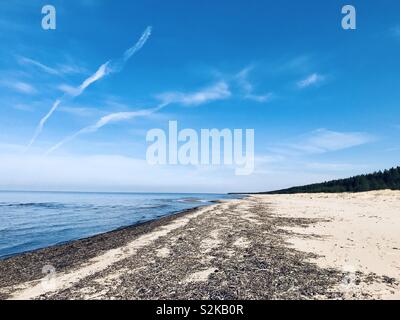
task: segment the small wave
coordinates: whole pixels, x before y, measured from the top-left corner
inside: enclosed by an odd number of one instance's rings
[[[26,207],[45,208],[53,208],[57,209],[64,208],[65,206],[65,205],[58,203],[0,203],[0,207],[6,207],[13,208]]]
[[[134,208],[141,209],[152,209],[165,208],[169,206],[167,204],[163,204],[155,205],[150,204],[148,205],[144,205],[137,207]]]
[[[181,199],[177,199],[176,202],[193,203],[206,203],[210,201],[208,200],[197,198],[183,198]]]

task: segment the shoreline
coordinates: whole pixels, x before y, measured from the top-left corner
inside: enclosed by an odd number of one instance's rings
[[[74,242],[88,240],[92,238],[111,233],[141,226],[158,220],[177,215],[186,213],[199,208],[204,207],[211,205],[220,200],[213,200],[207,205],[201,205],[188,209],[181,210],[172,212],[166,215],[159,218],[155,218],[147,221],[139,222],[134,224],[122,226],[111,230],[88,236],[76,239],[69,240],[49,245],[44,247],[12,254],[0,257],[0,262],[23,255],[32,254],[43,250],[66,245],[70,244]]]
[[[400,227],[400,216],[393,214],[400,210],[400,192],[329,195],[325,194],[275,195],[256,195],[243,198],[218,201],[214,204],[202,206],[138,225],[127,227],[65,244],[46,248],[9,258],[0,262],[0,299],[55,299],[160,299],[197,300],[222,299],[266,300],[275,299],[394,299],[400,295],[400,270],[396,263],[400,255],[400,239],[395,231]],[[42,271],[42,267],[50,264],[56,272],[51,287]],[[367,233],[363,234],[355,228],[359,225]],[[345,269],[350,263],[355,269]]]
[[[62,272],[70,268],[75,264],[81,263],[94,257],[99,254],[108,250],[114,249],[143,234],[150,232],[156,228],[168,223],[178,218],[196,211],[200,208],[211,206],[214,204],[209,204],[196,207],[175,212],[169,215],[140,223],[122,227],[112,230],[83,238],[69,241],[29,251],[19,253],[6,257],[0,259],[0,288],[7,286],[17,285],[24,282],[37,280],[43,278],[42,268],[46,265],[51,265]],[[63,259],[63,255],[68,255],[67,259]],[[0,291],[0,300],[2,299],[2,295]]]

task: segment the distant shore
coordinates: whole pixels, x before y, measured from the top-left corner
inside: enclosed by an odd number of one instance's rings
[[[400,293],[399,284],[400,270],[396,263],[400,260],[400,239],[397,232],[400,227],[400,217],[394,213],[400,212],[400,191],[380,191],[356,194],[257,195],[235,200],[227,200],[212,205],[189,210],[157,220],[84,239],[23,254],[0,261],[0,299],[365,299],[398,298]],[[54,274],[44,276],[42,267],[53,270]]]

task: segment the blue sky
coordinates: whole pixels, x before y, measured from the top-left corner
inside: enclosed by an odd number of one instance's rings
[[[399,112],[400,90],[400,4],[396,1],[268,1],[116,1],[96,0],[40,1],[0,0],[0,90],[2,115],[0,121],[0,189],[203,192],[260,191],[348,176],[398,165],[400,122]],[[177,120],[181,129],[186,128],[255,128],[255,172],[249,176],[236,176],[229,167],[149,166],[146,162],[146,132],[153,128],[167,128],[169,120]],[[156,107],[166,97],[181,97],[163,109],[148,116],[127,119],[110,123],[93,132],[84,133],[68,141],[49,155],[44,154],[52,147],[83,128],[93,125],[103,117],[118,112],[131,112]],[[86,88],[79,96],[71,97],[84,80],[91,76],[107,61],[120,59],[126,50],[135,44],[148,26],[152,26],[152,32],[143,47],[128,60],[118,72],[111,72]],[[47,4],[53,4],[57,11],[57,30],[44,31],[41,27],[41,7]],[[341,7],[350,3],[357,9],[357,30],[346,31],[341,28]],[[39,122],[61,97],[62,102],[48,120],[32,146],[26,151]]]

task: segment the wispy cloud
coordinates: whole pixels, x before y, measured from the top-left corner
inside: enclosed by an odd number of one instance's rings
[[[95,132],[106,125],[112,123],[129,120],[134,118],[148,116],[160,110],[165,107],[169,103],[163,103],[158,106],[154,108],[147,109],[129,112],[120,112],[114,113],[101,117],[95,124],[88,126],[69,136],[64,139],[49,149],[45,154],[49,154],[53,152],[58,149],[66,143],[70,141],[83,134]]]
[[[37,91],[32,85],[25,82],[23,82],[17,81],[19,82],[15,82],[13,86],[17,91],[28,94],[33,94],[37,92]]]
[[[299,144],[293,145],[293,147],[307,152],[316,153],[320,153],[340,150],[358,146],[369,143],[375,140],[375,137],[369,134],[362,132],[340,132],[332,131],[325,129],[319,129],[312,132],[309,136],[305,138],[303,142]]]
[[[250,81],[248,79],[248,75],[249,73],[252,69],[252,67],[247,67],[239,72],[236,76],[235,78],[240,87],[244,94],[244,99],[246,99],[262,103],[270,101],[273,95],[271,92],[259,95],[258,94],[254,94],[254,88]]]
[[[71,62],[67,64],[61,64],[57,66],[57,68],[61,74],[67,74],[65,75],[74,74],[83,74],[87,73],[87,72],[86,68],[77,65]]]
[[[367,133],[361,132],[342,132],[332,131],[325,129],[318,129],[290,140],[293,140],[288,143],[284,143],[268,148],[268,149],[274,153],[289,156],[297,156],[315,154],[319,154],[337,151],[363,145],[375,141],[376,137]]]
[[[58,89],[64,93],[64,94],[68,95],[73,96],[77,93],[78,89],[75,87],[65,84],[60,84],[62,85],[58,85],[57,88]]]
[[[43,71],[52,75],[59,75],[60,73],[59,71],[55,69],[45,65],[40,62],[33,59],[27,58],[28,57],[19,56],[18,58],[17,56],[18,63],[22,65],[30,65],[34,66]]]
[[[94,108],[82,107],[70,107],[62,106],[64,107],[60,107],[59,111],[70,114],[76,116],[81,117],[85,117],[94,116],[92,115],[97,114],[101,111],[99,110]]]
[[[35,133],[28,145],[28,148],[32,145],[40,134],[43,129],[46,122],[56,110],[62,102],[69,98],[74,98],[80,95],[92,84],[109,74],[121,71],[125,64],[137,51],[141,49],[150,36],[152,28],[148,26],[141,37],[134,46],[130,48],[124,53],[123,57],[114,61],[109,61],[101,65],[95,73],[82,82],[80,86],[74,89],[69,88],[69,92],[66,92],[63,97],[56,100],[47,114],[40,120],[39,124],[36,129]]]
[[[70,61],[67,63],[59,64],[55,67],[51,67],[37,60],[28,57],[22,56],[16,56],[17,62],[21,65],[28,66],[32,66],[37,69],[51,75],[58,76],[62,76],[72,74],[83,74],[87,72],[86,68],[81,67]]]
[[[246,99],[255,101],[261,103],[269,102],[273,97],[273,94],[271,93],[266,93],[268,94],[261,95],[247,94],[245,97]]]
[[[297,86],[301,89],[306,88],[310,86],[315,85],[321,82],[325,79],[325,77],[317,73],[313,73],[306,78],[297,82]]]
[[[8,80],[6,81],[2,81],[1,84],[11,89],[24,94],[33,94],[37,93],[37,92],[36,88],[32,85],[26,82],[20,81],[16,81]]]
[[[159,111],[169,105],[175,103],[187,106],[200,105],[211,101],[229,98],[231,94],[227,85],[224,81],[199,91],[191,93],[166,93],[158,95],[157,98],[162,101],[159,105],[153,108],[145,109],[137,111],[125,112],[116,112],[102,117],[94,124],[86,127],[67,137],[55,145],[46,152],[48,155],[58,149],[66,143],[74,139],[83,134],[91,133],[95,132],[109,123],[114,123],[140,117],[149,116]]]
[[[213,101],[226,99],[231,96],[231,92],[228,85],[225,81],[221,81],[211,86],[196,92],[189,93],[175,92],[168,92],[161,94],[157,95],[157,98],[165,103],[176,103],[181,104],[187,106],[195,106]]]

